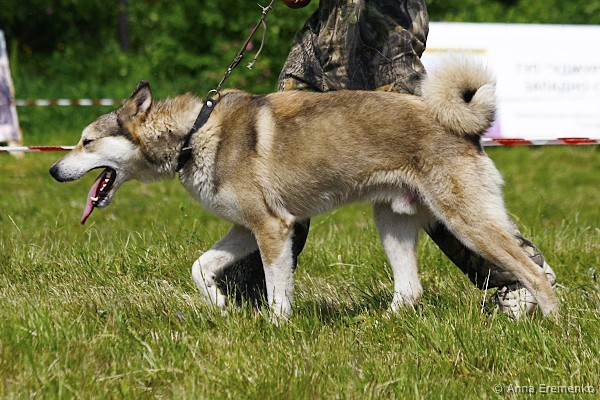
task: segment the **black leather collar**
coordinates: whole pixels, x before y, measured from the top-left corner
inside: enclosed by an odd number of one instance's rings
[[[195,132],[199,130],[207,121],[211,114],[217,102],[214,98],[208,98],[204,103],[202,108],[195,121],[191,129],[186,137],[180,153],[178,157],[178,161],[176,169],[176,172],[180,172],[187,163],[192,157],[192,148],[190,144],[191,139]]]

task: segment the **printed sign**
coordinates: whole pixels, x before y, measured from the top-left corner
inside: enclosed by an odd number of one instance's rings
[[[14,103],[14,90],[10,73],[6,48],[3,32],[0,30],[0,143],[21,143],[21,139],[16,110]]]
[[[426,69],[433,70],[448,53],[466,53],[482,60],[496,76],[497,84],[498,113],[495,126],[488,132],[487,137],[521,138],[531,140],[582,137],[600,140],[600,52],[596,49],[600,40],[600,26],[584,25],[539,25],[515,24],[447,23],[431,22],[427,47],[422,59]]]

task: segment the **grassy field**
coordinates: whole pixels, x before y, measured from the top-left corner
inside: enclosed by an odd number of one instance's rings
[[[600,285],[597,280],[600,257],[600,152],[594,147],[501,148],[488,151],[506,178],[506,202],[524,234],[536,243],[558,275],[562,317],[558,325],[539,317],[516,322],[494,312],[482,312],[482,304],[490,294],[475,289],[424,234],[418,251],[425,294],[420,308],[389,316],[385,311],[392,294],[391,274],[367,206],[354,205],[315,219],[296,276],[297,297],[292,321],[279,328],[269,323],[265,313],[246,306],[222,314],[204,305],[189,275],[192,262],[227,230],[228,225],[205,213],[175,181],[144,185],[132,182],[123,186],[108,210],[95,211],[84,228],[78,224],[87,191],[95,175],[67,185],[54,182],[46,171],[61,154],[28,154],[19,159],[0,153],[0,398],[114,398],[291,399],[468,398],[519,397],[519,393],[549,391],[548,386],[571,386],[573,390],[596,390],[596,394],[572,394],[565,397],[594,398],[600,391]],[[28,144],[74,144],[85,122],[60,115],[60,127],[54,110],[22,114],[24,126],[32,131]]]

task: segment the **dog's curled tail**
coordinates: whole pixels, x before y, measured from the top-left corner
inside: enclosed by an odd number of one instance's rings
[[[428,74],[424,80],[421,87],[423,100],[438,122],[445,128],[457,134],[467,136],[478,136],[483,135],[493,122],[496,110],[495,91],[495,80],[486,67],[476,61],[463,58],[452,58]]]

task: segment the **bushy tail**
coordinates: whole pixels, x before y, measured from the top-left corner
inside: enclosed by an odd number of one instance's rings
[[[445,61],[446,63],[429,72],[422,84],[421,88],[423,100],[440,124],[449,130],[457,134],[466,136],[481,135],[491,126],[495,115],[495,81],[491,73],[482,65],[476,61],[463,58],[456,58]]]

